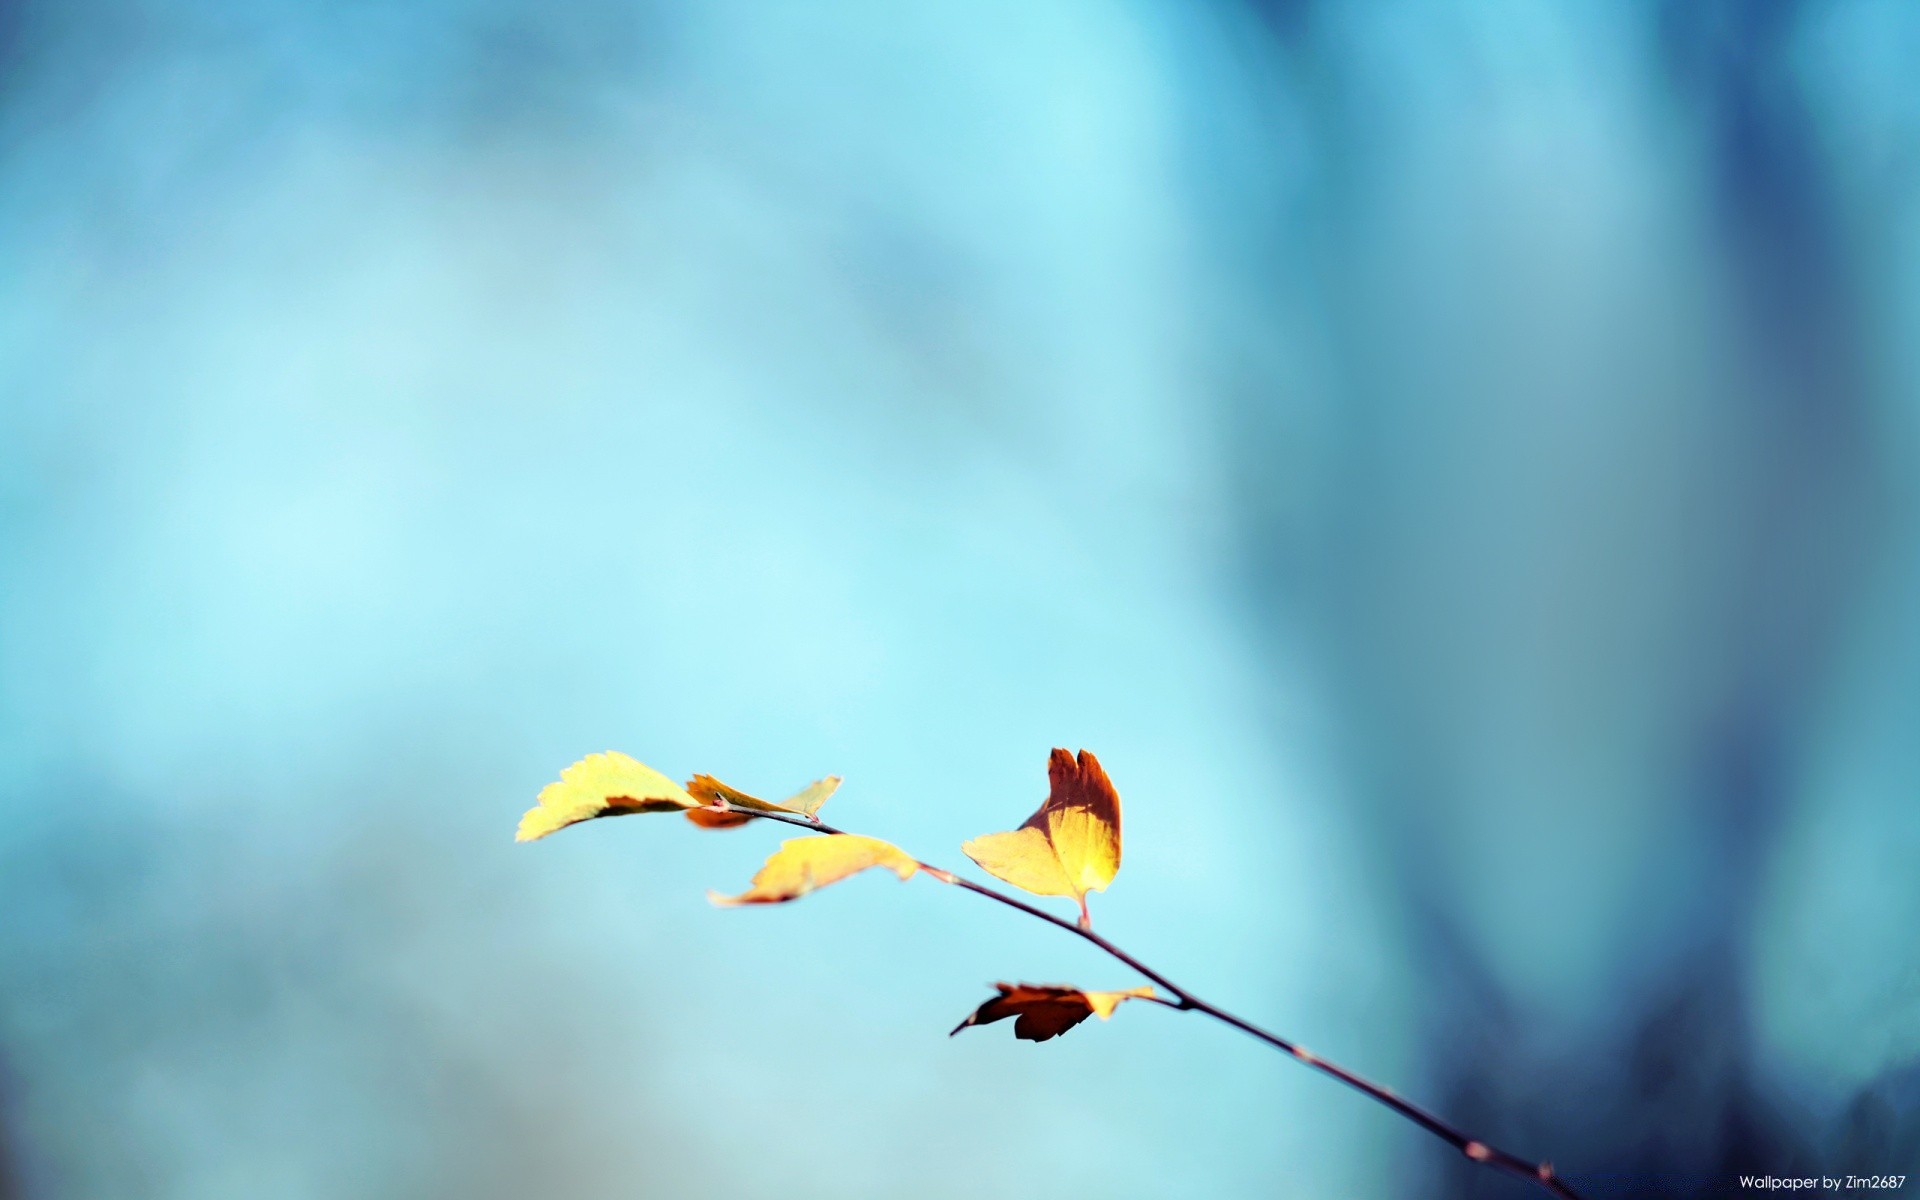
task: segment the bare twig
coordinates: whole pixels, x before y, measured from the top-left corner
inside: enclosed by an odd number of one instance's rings
[[[1056,915],[1005,892],[972,881],[925,862],[917,862],[920,871],[939,881],[981,895],[1058,927],[1090,943],[1165,990],[1171,998],[1155,996],[1154,1001],[1176,1011],[1197,1011],[1246,1033],[1379,1102],[1457,1150],[1472,1161],[1534,1183],[1560,1200],[1582,1200],[1578,1193],[1559,1176],[1549,1162],[1533,1162],[1470,1135],[1386,1088],[1232,1013],[1200,999],[1094,931],[1083,918],[1080,924]],[[716,811],[727,811],[835,836],[848,833],[813,816],[746,809],[722,804],[713,806]]]

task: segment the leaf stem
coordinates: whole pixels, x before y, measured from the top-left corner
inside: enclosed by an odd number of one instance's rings
[[[1557,1174],[1549,1162],[1533,1162],[1470,1135],[1394,1092],[1224,1009],[1208,1003],[1145,964],[1084,924],[1065,919],[998,889],[974,882],[926,862],[916,863],[921,871],[939,882],[967,890],[1054,925],[1090,943],[1168,992],[1171,998],[1156,996],[1151,1000],[1175,1011],[1198,1011],[1259,1040],[1380,1103],[1456,1149],[1471,1161],[1532,1182],[1560,1200],[1582,1200],[1578,1193]],[[845,836],[848,832],[805,814],[726,808],[732,812],[807,829],[830,836]]]

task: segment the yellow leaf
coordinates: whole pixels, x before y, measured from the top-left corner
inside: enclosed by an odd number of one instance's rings
[[[840,785],[840,777],[832,776],[815,782],[781,803],[768,802],[738,790],[708,775],[695,775],[687,785],[687,791],[703,805],[713,805],[723,800],[733,808],[767,812],[784,812],[811,817]],[[687,819],[705,828],[730,828],[745,824],[754,819],[748,815],[708,809],[687,811]]]
[[[784,806],[809,816],[814,815],[834,793],[843,781],[840,776],[828,776],[809,785],[783,802]]]
[[[963,844],[963,852],[982,868],[999,878],[1035,894],[1044,895],[1072,896],[1077,895],[1042,825],[1037,827],[1030,824],[1014,831],[984,835]]]
[[[572,824],[598,817],[645,812],[674,811],[697,807],[699,803],[676,783],[656,771],[617,751],[589,755],[563,770],[560,780],[548,785],[539,793],[536,806],[522,815],[515,841],[525,842],[540,838]]]
[[[1150,986],[1121,991],[1088,992],[1068,986],[996,983],[998,994],[981,1005],[951,1032],[955,1034],[970,1026],[988,1024],[1009,1018],[1015,1018],[1014,1032],[1017,1038],[1039,1042],[1058,1036],[1093,1015],[1108,1019],[1121,1002],[1132,998],[1151,999],[1155,993]]]
[[[1104,890],[1117,874],[1121,859],[1120,798],[1094,754],[1081,749],[1077,759],[1064,749],[1054,749],[1049,760],[1050,795],[1019,830],[980,837],[963,845],[963,851],[984,869],[1007,882],[1040,895],[1068,895],[1080,903],[1084,925],[1087,892]]]
[[[752,878],[750,890],[732,898],[710,892],[713,903],[724,905],[775,903],[788,901],[872,867],[891,869],[902,881],[918,870],[918,862],[897,847],[878,839],[854,835],[833,835],[786,840]]]

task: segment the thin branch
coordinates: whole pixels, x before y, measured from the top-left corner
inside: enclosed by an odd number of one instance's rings
[[[1165,990],[1172,998],[1152,997],[1155,1002],[1177,1011],[1198,1011],[1266,1043],[1306,1065],[1374,1099],[1456,1149],[1472,1161],[1534,1183],[1561,1200],[1582,1200],[1547,1162],[1533,1162],[1470,1135],[1388,1089],[1232,1013],[1198,998],[1084,925],[1056,915],[1005,892],[972,881],[926,862],[916,863],[920,870],[938,881],[981,895],[1058,927],[1090,943]],[[808,815],[752,810],[722,804],[711,807],[789,825],[832,836],[847,836],[847,832]]]

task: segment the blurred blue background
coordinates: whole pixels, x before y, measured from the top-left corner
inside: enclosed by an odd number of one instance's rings
[[[1039,1047],[991,1030],[944,1037],[996,979],[1135,984],[1071,938],[941,888],[868,876],[778,910],[714,912],[703,890],[739,890],[779,834],[621,820],[515,848],[516,817],[566,762],[607,747],[767,794],[843,772],[830,817],[952,865],[960,841],[1027,815],[1054,744],[1098,751],[1127,800],[1127,869],[1094,909],[1103,930],[1177,979],[1608,1195],[1722,1195],[1735,1171],[1920,1171],[1920,103],[1920,11],[1902,3],[1568,2],[847,4],[27,0],[0,7],[0,1195],[31,1197],[1393,1197],[1526,1195],[1371,1104],[1217,1026],[1143,1005]]]

